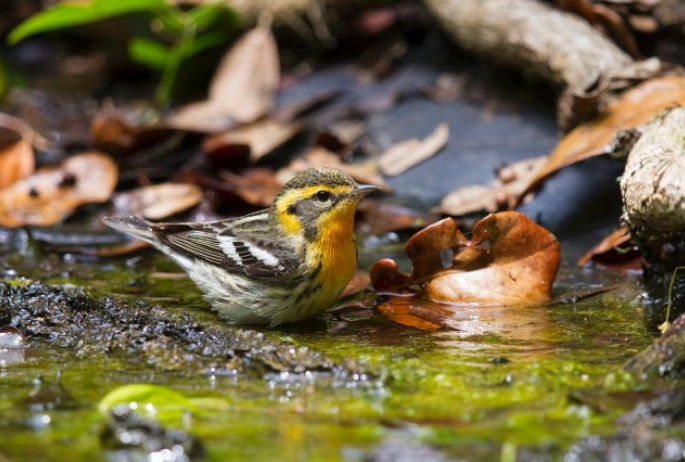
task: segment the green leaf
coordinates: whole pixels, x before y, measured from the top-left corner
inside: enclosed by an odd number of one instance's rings
[[[8,83],[6,75],[4,69],[4,67],[0,61],[0,97],[2,97],[5,93],[7,89],[8,85]]]
[[[164,44],[153,40],[141,37],[133,37],[128,44],[128,56],[134,61],[149,67],[158,71],[162,71],[167,66],[170,48]]]
[[[207,49],[226,43],[229,39],[229,36],[223,32],[218,31],[216,32],[211,32],[198,36],[194,38],[185,52],[185,57],[189,57]]]
[[[205,5],[200,5],[191,9],[191,10],[186,13],[187,21],[199,30],[203,30],[215,24],[223,15],[224,11],[226,11],[226,6],[221,3],[212,3]]]
[[[201,417],[209,417],[211,413],[225,411],[230,409],[229,402],[222,398],[205,397],[193,398],[188,398],[173,390],[162,386],[146,384],[128,384],[115,389],[106,395],[99,403],[98,409],[103,415],[107,415],[115,406],[126,405],[133,411],[141,415],[154,420],[165,426],[174,427],[182,426],[184,415],[188,412]]]
[[[146,417],[151,418],[166,426],[179,426],[186,412],[197,412],[197,406],[180,393],[162,386],[143,384],[132,384],[119,387],[110,392],[100,401],[98,408],[101,413],[106,415],[115,407],[119,405],[128,405],[130,409]]]
[[[9,35],[7,40],[10,44],[14,44],[30,36],[41,33],[94,22],[124,14],[166,8],[164,0],[94,0],[89,3],[62,3],[46,9],[30,17],[17,26]]]

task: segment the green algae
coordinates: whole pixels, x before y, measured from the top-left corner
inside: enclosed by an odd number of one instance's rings
[[[618,402],[600,408],[574,398],[577,391],[592,390],[600,396],[644,389],[648,386],[622,370],[624,362],[651,343],[654,333],[645,320],[645,307],[635,279],[615,291],[557,305],[527,309],[526,316],[501,311],[502,323],[481,330],[476,319],[459,331],[425,332],[395,324],[379,315],[355,321],[334,319],[259,331],[267,341],[297,352],[301,348],[324,355],[328,364],[351,365],[349,381],[318,374],[315,368],[259,368],[248,374],[237,374],[229,368],[180,361],[176,366],[147,360],[142,351],[122,356],[74,345],[62,346],[53,338],[32,336],[21,360],[0,365],[0,429],[3,439],[0,455],[13,460],[103,460],[109,457],[101,436],[106,420],[96,406],[109,392],[129,384],[153,384],[166,387],[192,400],[215,399],[224,404],[185,419],[173,429],[188,433],[202,443],[206,460],[365,460],[397,440],[435,449],[439,457],[472,460],[502,460],[527,450],[553,460],[588,435],[611,435],[622,427],[617,419],[629,407]],[[112,295],[133,305],[139,297],[177,316],[190,316],[189,322],[220,326],[188,279],[176,277],[178,270],[162,258],[138,258],[99,266],[51,261],[39,271],[29,262],[7,262],[13,276],[23,275],[54,283],[69,283],[87,287],[87,293],[96,298]],[[36,390],[37,378],[72,397],[69,405],[27,406],[27,397]],[[573,290],[573,275],[558,290]],[[615,281],[595,275],[600,283],[610,285]]]

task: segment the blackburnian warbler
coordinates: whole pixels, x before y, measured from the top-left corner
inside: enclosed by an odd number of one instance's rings
[[[357,251],[353,232],[355,207],[359,200],[369,192],[378,190],[378,186],[357,184],[349,175],[332,168],[317,168],[304,171],[286,183],[270,208],[237,218],[201,223],[152,223],[132,217],[111,217],[104,219],[107,225],[148,242],[176,261],[203,292],[206,298],[226,321],[233,324],[267,324],[272,326],[316,316],[332,305],[346,287],[356,269]]]

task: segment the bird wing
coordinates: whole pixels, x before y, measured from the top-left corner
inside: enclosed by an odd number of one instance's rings
[[[191,257],[202,260],[230,271],[241,273],[252,278],[266,278],[288,274],[297,268],[299,260],[294,248],[280,242],[276,242],[268,233],[260,232],[243,233],[235,226],[233,220],[223,220],[218,222],[161,224],[153,226],[153,230],[158,239],[170,249]]]

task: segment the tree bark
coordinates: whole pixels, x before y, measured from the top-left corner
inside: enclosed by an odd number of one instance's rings
[[[424,0],[425,4],[451,39],[460,47],[468,51],[526,71],[530,71],[566,89],[580,93],[585,91],[597,82],[601,76],[632,63],[632,59],[608,39],[581,18],[552,8],[535,0]]]
[[[624,174],[620,182],[624,206],[624,219],[641,241],[651,241],[657,244],[666,242],[671,238],[682,234],[685,229],[685,107],[675,107],[664,111],[645,127],[640,138],[629,153]]]

